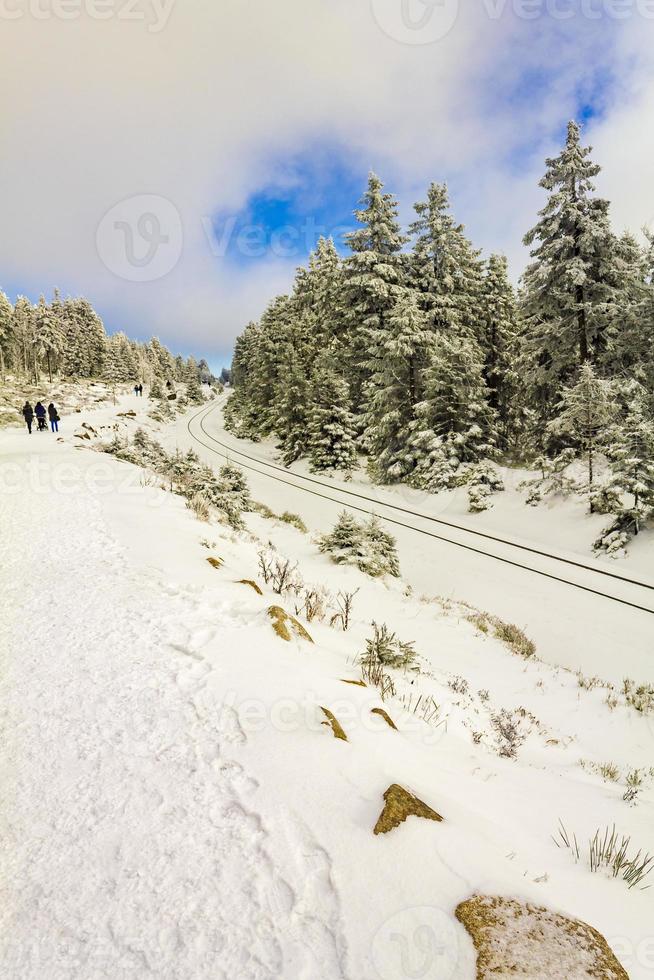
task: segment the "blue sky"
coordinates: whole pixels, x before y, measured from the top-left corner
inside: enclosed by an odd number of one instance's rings
[[[604,13],[591,20],[578,13],[564,22],[542,13],[529,21],[518,15],[516,1],[450,0],[431,17],[432,28],[442,10],[459,13],[438,37],[407,35],[400,19],[401,0],[282,0],[278,3],[217,4],[211,0],[175,2],[169,21],[153,33],[146,23],[81,19],[73,23],[26,17],[6,23],[0,36],[0,79],[13,94],[2,106],[0,285],[12,298],[21,291],[35,300],[58,284],[63,293],[88,295],[110,328],[143,339],[155,333],[172,349],[207,357],[215,368],[229,361],[234,338],[274,295],[287,290],[318,234],[349,227],[369,169],[376,170],[399,201],[402,221],[413,220],[412,206],[432,180],[448,182],[456,216],[483,252],[505,251],[515,279],[526,261],[521,240],[543,202],[538,185],[545,157],[557,151],[569,117],[579,118],[603,168],[599,190],[612,200],[615,226],[637,229],[654,217],[651,176],[654,20],[634,15],[620,21]],[[167,242],[145,276],[126,261],[127,225],[142,256],[152,232]],[[29,60],[30,84],[14,85]],[[425,12],[424,0],[408,0],[417,15]],[[139,218],[148,217],[141,243]]]

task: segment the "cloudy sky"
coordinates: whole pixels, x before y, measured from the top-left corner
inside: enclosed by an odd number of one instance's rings
[[[654,226],[654,0],[275,0],[0,0],[0,289],[33,298],[57,285],[64,294],[87,294],[111,330],[121,329],[142,340],[155,333],[173,349],[205,355],[216,368],[229,361],[232,341],[248,319],[256,318],[270,296],[286,290],[319,232],[338,234],[349,225],[369,169],[375,169],[399,199],[405,221],[430,180],[448,181],[457,215],[479,247],[507,252],[516,279],[526,259],[520,242],[542,200],[537,184],[545,156],[556,152],[569,117],[579,118],[604,170],[598,186],[612,201],[616,228]]]

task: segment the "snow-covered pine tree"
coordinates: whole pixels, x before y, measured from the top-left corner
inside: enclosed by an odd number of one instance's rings
[[[356,466],[357,458],[355,439],[356,429],[354,417],[350,409],[350,396],[347,382],[333,365],[333,353],[329,353],[319,361],[312,379],[310,405],[308,415],[308,438],[310,463],[312,471],[338,470],[348,473]]]
[[[189,403],[197,405],[203,404],[205,400],[203,392],[196,369],[188,371],[187,376],[187,380],[185,388],[187,398]]]
[[[18,296],[13,310],[13,328],[16,353],[15,358],[15,364],[26,377],[32,376],[35,381],[35,364],[33,344],[34,340],[33,324],[34,318],[34,311],[28,299],[23,296]]]
[[[452,335],[443,330],[434,338],[430,365],[425,374],[425,391],[423,399],[416,407],[416,420],[411,429],[409,448],[415,458],[415,467],[410,481],[424,489],[437,490],[450,485],[456,478],[461,464],[478,462],[495,454],[497,441],[497,419],[495,411],[489,405],[483,374],[484,365],[482,352],[473,338]]]
[[[532,262],[524,273],[522,307],[525,326],[524,367],[545,418],[551,418],[559,386],[567,382],[584,362],[595,360],[597,351],[603,347],[604,310],[611,297],[610,275],[612,255],[612,237],[608,221],[609,201],[592,196],[594,189],[593,179],[602,169],[590,160],[591,147],[581,147],[579,125],[570,121],[565,146],[559,156],[546,160],[547,170],[539,185],[550,193],[547,202],[539,214],[540,220],[525,236],[524,242],[531,247]]]
[[[59,325],[51,308],[46,303],[43,295],[41,295],[35,311],[35,340],[38,357],[41,362],[45,361],[47,367],[49,383],[52,383],[52,373],[63,346],[63,337]]]
[[[365,392],[365,444],[372,457],[375,476],[382,482],[393,482],[405,479],[413,470],[414,460],[407,442],[410,429],[414,422],[416,406],[423,396],[424,382],[423,374],[429,363],[431,343],[433,336],[427,328],[427,315],[418,305],[415,291],[403,289],[389,315],[381,341],[368,363],[370,375]]]
[[[590,514],[594,512],[594,461],[597,453],[603,444],[603,438],[616,413],[617,407],[611,382],[598,377],[591,363],[587,360],[581,367],[576,383],[564,388],[561,394],[561,400],[557,408],[557,418],[549,425],[549,431],[555,435],[565,434],[575,443],[585,456],[588,474],[588,483],[587,487]]]
[[[497,412],[497,422],[499,446],[504,451],[514,445],[516,434],[524,432],[524,386],[514,366],[514,360],[517,353],[518,315],[516,296],[508,277],[508,265],[505,255],[492,254],[489,259],[483,283],[482,313],[484,322],[484,332],[481,346],[485,356],[484,376],[488,389],[489,406]]]
[[[480,318],[483,267],[478,253],[465,236],[463,226],[455,222],[451,214],[447,185],[432,183],[428,189],[426,201],[415,203],[414,208],[418,216],[408,230],[414,241],[408,264],[411,285],[418,293],[418,303],[427,315],[427,326],[435,332],[447,330],[481,339],[482,325]]]
[[[13,306],[4,292],[0,289],[0,380],[4,380],[5,372],[8,367],[13,367],[15,337],[14,334],[13,311]]]
[[[311,312],[306,310],[294,315],[279,346],[278,356],[280,376],[274,403],[268,408],[274,430],[280,439],[279,446],[284,464],[287,466],[307,453],[309,445],[310,374],[315,354],[315,320]]]
[[[646,393],[636,385],[631,385],[632,395],[629,407],[623,419],[609,431],[606,450],[612,472],[611,489],[616,494],[628,495],[631,499],[626,509],[634,522],[634,529],[637,534],[645,519],[654,514],[654,422],[645,409]]]
[[[369,362],[381,349],[388,320],[399,294],[402,283],[402,262],[400,252],[407,239],[402,233],[399,225],[397,202],[393,196],[383,191],[383,182],[372,171],[369,175],[367,189],[361,201],[361,207],[355,211],[355,217],[361,227],[346,236],[352,253],[344,262],[346,313],[348,332],[347,375],[355,412],[359,411],[362,405],[364,388],[370,376]]]

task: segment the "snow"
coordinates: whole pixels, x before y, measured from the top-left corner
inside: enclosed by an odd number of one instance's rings
[[[416,515],[421,513],[533,546],[600,570],[604,569],[654,584],[654,544],[649,533],[641,546],[634,547],[630,563],[595,559],[589,555],[588,544],[598,535],[587,526],[606,523],[606,518],[585,518],[582,502],[559,502],[534,509],[525,505],[524,496],[514,490],[527,474],[503,474],[508,490],[495,496],[495,508],[480,515],[467,514],[467,491],[430,495],[400,487],[379,487],[357,477],[349,481],[321,476],[321,485],[301,479],[309,474],[305,463],[295,463],[288,472],[265,465],[276,457],[273,442],[255,443],[233,437],[222,425],[221,410],[224,398],[215,405],[177,423],[167,438],[169,448],[192,448],[215,466],[227,456],[244,467],[255,499],[263,499],[276,512],[290,510],[299,514],[310,529],[324,533],[332,529],[343,507],[350,507],[357,518],[361,507],[391,520],[387,527],[397,539],[403,577],[418,594],[437,595],[464,600],[522,627],[537,644],[539,655],[550,663],[602,677],[619,685],[627,675],[641,682],[654,680],[654,662],[651,657],[652,615],[642,612],[416,532],[414,527],[537,569],[654,610],[653,591],[626,585],[565,565],[484,540],[472,539],[466,533],[434,525]],[[398,513],[387,505],[398,505],[417,514]],[[375,503],[351,497],[352,492],[370,496]]]
[[[398,537],[404,580],[374,581],[321,555],[312,536],[280,522],[248,514],[248,534],[198,522],[180,500],[130,465],[89,451],[98,440],[75,440],[66,416],[61,437],[1,432],[0,569],[4,614],[0,626],[4,680],[0,710],[3,725],[2,924],[8,940],[0,954],[0,976],[29,980],[94,980],[98,978],[336,978],[396,980],[416,975],[419,927],[428,926],[439,950],[423,976],[473,980],[475,958],[471,940],[453,915],[457,904],[477,892],[511,896],[583,919],[602,932],[633,979],[652,976],[652,895],[590,871],[552,843],[559,819],[585,843],[598,827],[613,823],[639,847],[652,851],[653,781],[647,777],[634,807],[623,801],[626,771],[652,765],[653,721],[621,703],[610,711],[603,689],[583,690],[572,672],[539,659],[525,661],[466,620],[464,607],[435,601],[439,592],[474,600],[474,576],[462,550],[449,551],[441,570],[432,544],[411,561],[412,539]],[[257,578],[257,550],[267,542],[296,561],[304,579],[334,591],[358,588],[352,628],[346,634],[319,622],[305,623],[315,643],[283,642],[272,631],[266,610],[275,603],[294,613],[289,597],[257,594],[238,580]],[[382,706],[376,690],[351,686],[373,617],[416,645],[422,672],[396,676],[397,696],[383,704],[400,731],[392,731],[370,708]],[[647,679],[648,662],[639,645],[639,619],[631,617],[617,656],[598,640],[599,618],[562,587],[556,612],[571,625],[580,616],[600,651],[594,673]],[[249,472],[254,495],[277,511],[297,509],[313,532],[333,526],[333,505]],[[442,824],[412,818],[388,835],[372,836],[387,787],[399,782],[445,818]],[[501,709],[524,709],[524,741],[514,761],[498,756],[490,717]],[[118,422],[125,431],[145,422],[146,403],[129,396],[75,417],[110,436],[118,412],[133,409],[139,416]],[[526,622],[535,578],[506,596],[511,621]],[[191,444],[194,411],[159,435],[170,446]],[[570,634],[556,664],[586,664],[579,634]],[[440,710],[431,725],[402,707],[432,695]],[[620,781],[606,783],[581,761],[617,764]],[[320,708],[334,712],[349,740],[335,740]],[[220,571],[207,564],[210,555],[224,559]],[[498,594],[506,583],[494,572]]]

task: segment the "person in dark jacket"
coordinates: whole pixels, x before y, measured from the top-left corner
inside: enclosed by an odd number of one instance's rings
[[[58,423],[60,420],[58,413],[53,403],[50,403],[47,410],[48,416],[50,423],[52,432],[58,432]]]
[[[38,430],[45,430],[47,427],[45,422],[46,414],[46,409],[39,400],[36,405],[34,411],[36,417],[38,422]]]
[[[33,408],[27,400],[22,410],[23,415],[28,429],[28,433],[31,434],[34,415]]]

